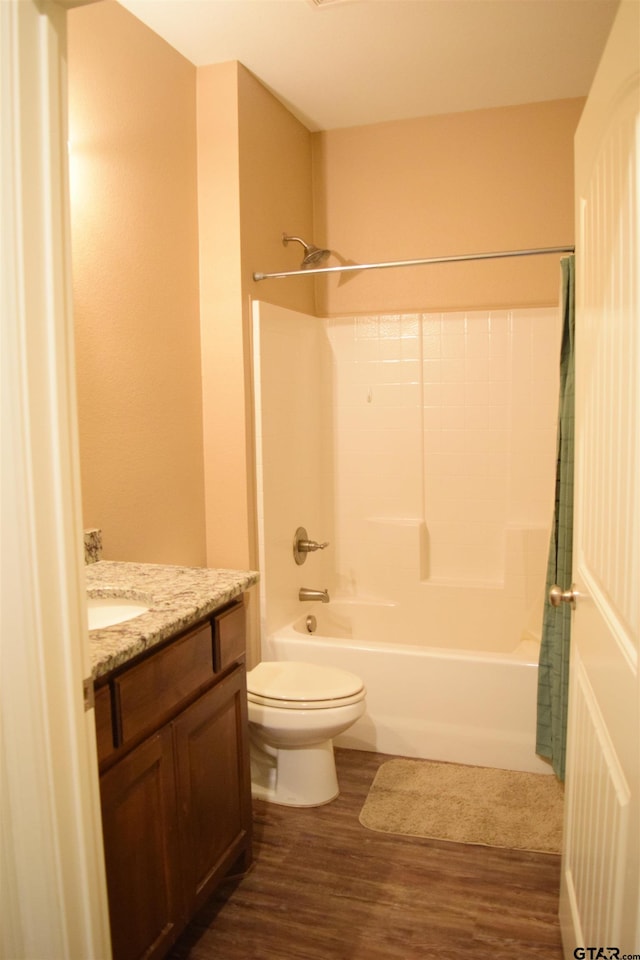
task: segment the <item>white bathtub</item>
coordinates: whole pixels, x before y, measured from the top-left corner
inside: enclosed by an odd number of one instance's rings
[[[335,742],[339,746],[405,756],[550,774],[551,766],[535,754],[536,705],[538,645],[529,639],[519,642],[511,652],[481,652],[477,650],[447,649],[371,641],[354,635],[349,622],[362,620],[362,605],[330,603],[329,608],[313,603],[299,620],[275,632],[263,642],[263,660],[296,660],[344,668],[361,676],[367,688],[367,710],[363,718]],[[311,635],[304,624],[309,613],[317,618],[317,630]],[[380,619],[371,610],[364,620]]]

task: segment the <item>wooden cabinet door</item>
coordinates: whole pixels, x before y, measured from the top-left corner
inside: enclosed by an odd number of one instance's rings
[[[171,729],[165,728],[143,743],[101,777],[101,795],[105,857],[113,954],[114,960],[149,960],[163,955],[178,933],[182,909],[176,829],[175,781]]]
[[[242,858],[242,868],[247,869],[251,861],[251,830],[252,822],[247,730],[246,682],[244,669],[239,667],[221,681],[181,715],[173,724],[177,775],[178,808],[182,869],[188,913],[192,914],[203,902],[237,859]]]

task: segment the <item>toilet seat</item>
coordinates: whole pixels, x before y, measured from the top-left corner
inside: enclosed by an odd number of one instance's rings
[[[248,702],[258,705],[296,710],[307,709],[326,709],[344,706],[361,701],[365,695],[365,689],[361,679],[348,671],[295,661],[263,661],[247,674]]]
[[[333,699],[300,701],[302,700],[284,700],[264,697],[248,692],[248,702],[252,705],[279,708],[279,709],[302,710],[314,709],[316,710],[336,708],[356,703],[364,699],[365,695],[365,691],[363,690],[358,693],[349,697]]]

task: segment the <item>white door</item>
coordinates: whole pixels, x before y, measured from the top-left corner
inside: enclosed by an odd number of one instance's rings
[[[565,956],[607,957],[640,954],[639,888],[640,808],[639,796],[640,724],[638,666],[639,625],[640,457],[639,431],[640,323],[638,284],[639,244],[640,4],[635,0],[623,0],[576,134],[576,457],[574,535],[574,575],[577,603],[573,620],[566,789],[566,812],[561,895],[561,919]],[[576,952],[575,947],[603,949]]]

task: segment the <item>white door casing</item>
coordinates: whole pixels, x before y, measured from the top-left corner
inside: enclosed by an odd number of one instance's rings
[[[111,956],[99,802],[94,712],[84,709],[83,678],[90,674],[84,584],[71,305],[66,139],[65,11],[50,0],[2,0],[0,4],[1,240],[1,400],[2,531],[0,671],[0,957],[69,960],[107,960]]]
[[[560,911],[565,957],[573,957],[576,947],[602,948],[601,957],[640,953],[639,889],[640,881],[640,692],[638,676],[639,619],[640,469],[640,365],[639,248],[640,4],[635,0],[622,1],[576,134],[576,449],[573,572],[578,602],[573,616],[566,785],[566,807]]]

